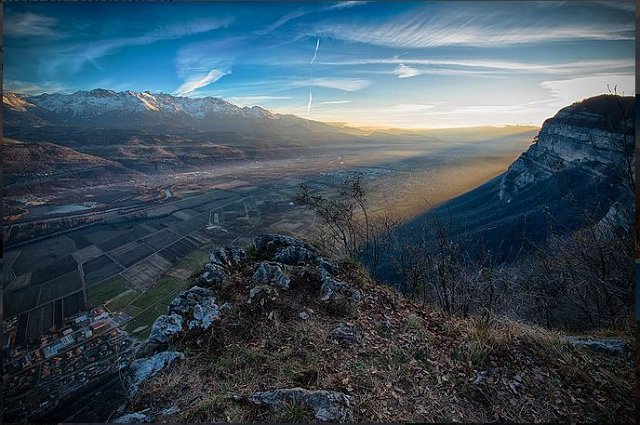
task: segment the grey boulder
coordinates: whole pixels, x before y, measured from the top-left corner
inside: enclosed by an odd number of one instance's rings
[[[164,344],[168,343],[171,337],[181,332],[183,328],[183,317],[177,314],[171,314],[169,315],[162,315],[157,318],[153,324],[148,341],[151,343]]]
[[[313,412],[315,420],[322,422],[348,422],[352,420],[353,416],[352,397],[343,393],[323,390],[308,390],[300,388],[293,388],[289,389],[280,389],[269,391],[255,393],[249,399],[250,402],[257,405],[266,406],[275,411],[280,411],[289,403],[293,402],[302,404]]]

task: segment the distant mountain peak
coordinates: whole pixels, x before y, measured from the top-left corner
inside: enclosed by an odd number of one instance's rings
[[[258,106],[250,107],[240,107],[222,99],[213,97],[193,98],[162,93],[138,92],[130,90],[118,92],[108,89],[96,88],[91,90],[80,90],[70,94],[44,94],[33,96],[10,93],[6,93],[5,106],[15,110],[25,112],[29,107],[36,106],[53,113],[68,115],[78,118],[94,118],[108,114],[119,113],[126,114],[132,118],[131,113],[157,113],[174,116],[181,115],[200,120],[207,118],[275,119],[281,116]]]

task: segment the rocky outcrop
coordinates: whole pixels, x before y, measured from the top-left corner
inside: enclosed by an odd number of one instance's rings
[[[287,403],[298,403],[303,405],[312,411],[315,419],[320,422],[348,422],[352,419],[353,413],[353,404],[352,397],[340,392],[321,390],[308,390],[300,388],[292,388],[290,389],[281,389],[255,393],[248,399],[251,403],[262,406],[266,406],[276,411],[280,411],[285,407]]]
[[[152,377],[175,361],[184,359],[184,354],[180,352],[170,351],[163,351],[146,358],[134,360],[129,367],[129,371],[131,378],[131,385],[129,389],[129,394],[132,395],[137,392],[138,385]]]
[[[256,251],[262,255],[267,257],[272,261],[262,262],[257,265],[254,273],[253,280],[264,285],[264,282],[269,282],[281,288],[288,288],[290,283],[289,275],[285,274],[287,269],[300,274],[312,272],[320,276],[321,286],[319,297],[320,301],[327,304],[335,303],[339,304],[346,302],[356,305],[361,301],[361,293],[358,289],[336,277],[338,271],[336,266],[322,257],[317,249],[304,242],[289,236],[281,235],[262,235],[253,239],[253,245]],[[302,265],[296,270],[288,268],[296,265]],[[252,289],[256,294],[264,289],[257,289]]]
[[[169,314],[159,316],[153,324],[148,343],[164,344],[168,343],[173,336],[183,331],[185,322],[189,330],[207,330],[218,316],[220,311],[215,301],[214,295],[212,291],[201,287],[195,286],[190,289],[182,292],[172,301],[169,307]]]
[[[171,337],[182,331],[183,327],[183,320],[181,316],[176,314],[172,314],[170,315],[162,315],[157,318],[153,324],[148,341],[149,343],[160,344],[165,344],[169,342]]]
[[[139,412],[132,413],[126,414],[115,419],[112,423],[149,423],[153,422],[154,418]]]
[[[288,289],[291,281],[290,277],[284,273],[282,265],[274,262],[268,262],[264,261],[257,264],[254,269],[254,273],[252,277],[253,281],[261,285],[268,283],[272,283],[281,288]]]
[[[220,247],[215,249],[210,253],[208,262],[204,266],[205,271],[197,280],[205,286],[211,286],[220,284],[229,276],[231,272],[239,267],[246,258],[246,253],[243,249],[235,247]]]
[[[171,303],[169,307],[170,314],[174,314],[182,316],[187,322],[188,330],[198,329],[205,330],[210,327],[219,314],[219,309],[215,302],[214,294],[211,290],[196,286],[188,290],[180,293]]]
[[[304,242],[289,236],[281,235],[262,235],[253,239],[253,245],[256,251],[265,253],[270,256],[273,260],[283,264],[291,265],[295,265],[301,262],[309,262],[313,261],[319,257],[319,252],[312,246]]]
[[[583,347],[606,354],[623,357],[629,356],[630,348],[628,344],[620,340],[611,338],[589,339],[574,336],[564,337],[564,340],[570,343],[574,347]]]
[[[324,271],[321,275],[322,282],[320,300],[325,303],[339,303],[344,301],[356,304],[360,303],[362,296],[360,291],[344,281],[338,280],[328,273]]]
[[[359,345],[363,337],[363,331],[359,328],[355,326],[351,326],[347,324],[341,324],[330,332],[329,339],[343,346]]]
[[[269,285],[265,284],[256,286],[250,289],[248,298],[247,303],[252,304],[260,303],[263,305],[267,299],[274,300],[278,297],[278,293],[277,289]]]

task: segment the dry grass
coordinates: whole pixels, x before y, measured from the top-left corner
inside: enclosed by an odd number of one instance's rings
[[[234,310],[224,315],[211,332],[190,335],[176,343],[176,348],[186,352],[188,359],[144,385],[129,408],[136,411],[151,407],[157,410],[177,404],[181,412],[155,420],[169,422],[308,422],[313,418],[303,406],[292,404],[276,414],[241,401],[256,391],[293,387],[339,391],[354,396],[355,420],[367,422],[411,421],[415,422],[488,421],[541,422],[632,421],[634,417],[632,362],[572,348],[563,342],[557,333],[505,319],[496,319],[489,323],[476,318],[467,320],[447,317],[436,309],[424,309],[409,302],[396,291],[371,282],[357,265],[342,265],[341,277],[358,285],[363,293],[363,302],[357,311],[337,311],[318,304],[319,283],[311,276],[300,276],[292,280],[292,289],[280,291],[279,297],[263,306],[246,304],[248,289],[245,285],[250,268],[235,275],[226,286],[218,291],[218,302],[233,302]],[[343,347],[329,340],[329,334],[334,327],[344,323],[361,329],[364,337],[359,345]],[[302,311],[307,311],[311,319],[303,321],[297,315]]]

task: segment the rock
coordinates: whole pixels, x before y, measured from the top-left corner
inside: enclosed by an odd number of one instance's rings
[[[153,422],[154,418],[139,412],[133,412],[135,413],[130,413],[119,417],[114,420],[113,423],[149,423]]]
[[[483,383],[486,379],[487,371],[479,371],[481,372],[477,372],[472,382],[473,384],[477,385]]]
[[[321,289],[320,301],[326,303],[344,300],[357,304],[360,303],[362,296],[359,290],[348,284],[335,278],[323,270],[321,270],[321,280],[322,284]]]
[[[625,149],[633,146],[634,140],[633,134],[634,126],[629,116],[626,123],[618,111],[624,108],[633,107],[633,98],[620,98],[609,95],[603,95],[577,102],[558,111],[554,117],[545,120],[534,143],[517,159],[501,177],[499,198],[504,200],[517,199],[517,194],[552,176],[559,170],[578,169],[581,175],[590,175],[598,179],[614,180],[617,173],[612,172],[612,164],[624,164]],[[612,183],[620,186],[619,181]]]
[[[306,248],[302,246],[289,246],[278,249],[275,253],[274,259],[279,262],[285,264],[291,265],[295,265],[301,262],[306,262],[311,261],[317,257],[317,251],[311,251]]]
[[[228,270],[224,267],[218,264],[214,263],[206,263],[205,266],[205,272],[198,278],[198,282],[203,284],[206,286],[210,286],[222,283],[229,275]]]
[[[253,239],[253,245],[257,252],[262,252],[268,254],[272,260],[275,260],[283,264],[294,265],[301,261],[311,261],[318,257],[319,253],[314,247],[302,241],[289,236],[281,235],[261,235]]]
[[[177,314],[173,314],[169,315],[162,315],[157,318],[153,324],[148,341],[148,342],[152,343],[167,344],[172,336],[182,331],[183,327],[183,318]]]
[[[344,346],[356,345],[360,343],[363,337],[363,333],[361,329],[354,326],[350,326],[346,324],[341,324],[335,328],[330,332],[329,337],[332,341],[336,342]]]
[[[252,404],[267,406],[275,411],[280,411],[289,403],[294,402],[302,404],[312,410],[316,420],[320,422],[348,422],[352,420],[353,416],[352,397],[343,393],[323,390],[308,390],[300,388],[292,388],[290,389],[280,389],[269,391],[255,393],[248,399]]]
[[[174,405],[174,406],[169,407],[162,410],[159,413],[160,416],[166,416],[174,414],[179,412],[180,410],[180,408],[179,407]]]
[[[209,261],[205,266],[205,272],[199,277],[198,281],[206,286],[210,286],[221,283],[227,278],[228,278],[232,270],[238,267],[246,258],[246,253],[243,249],[235,247],[219,247],[210,252]]]
[[[310,318],[309,314],[303,311],[299,313],[299,317],[301,320],[305,320],[305,321],[309,319]]]
[[[136,394],[138,385],[156,374],[171,364],[176,360],[181,360],[185,358],[184,353],[172,351],[163,351],[146,358],[138,359],[132,362],[129,369],[131,380],[130,395]]]
[[[194,286],[188,290],[181,292],[171,303],[169,307],[169,312],[182,316],[186,320],[188,320],[188,329],[200,329],[204,330],[208,329],[219,314],[219,310],[215,302],[214,293],[210,290],[202,287]]]
[[[234,308],[233,304],[229,303],[230,302],[226,302],[220,306],[219,309],[220,311],[225,313],[229,313],[233,312]]]
[[[209,262],[212,263],[217,264],[229,270],[239,266],[246,258],[246,252],[242,248],[232,247],[220,247],[215,249],[210,253],[209,258]]]
[[[273,299],[278,296],[278,291],[274,287],[264,284],[266,285],[261,285],[251,288],[247,302],[250,304],[259,302],[263,304],[264,302],[265,296]]]
[[[333,263],[329,261],[328,261],[322,257],[317,257],[316,261],[317,267],[319,271],[323,270],[328,273],[332,275],[333,275],[337,274],[338,270],[337,266]]]
[[[573,336],[563,337],[564,340],[568,342],[574,347],[583,347],[608,354],[617,356],[626,357],[630,352],[630,347],[623,341],[615,339],[606,338],[591,340]]]
[[[281,265],[277,263],[263,261],[256,265],[252,278],[256,283],[261,285],[273,282],[277,286],[283,288],[288,289],[290,284],[290,277],[283,273],[283,270]]]

